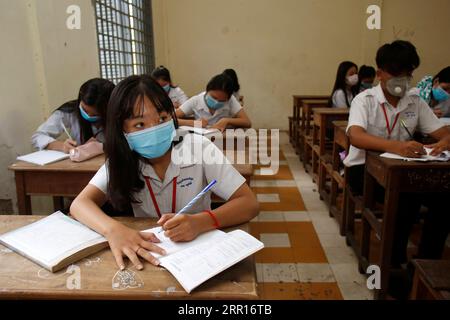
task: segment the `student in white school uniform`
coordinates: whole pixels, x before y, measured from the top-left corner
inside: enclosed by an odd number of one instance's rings
[[[356,194],[362,194],[363,190],[364,167],[365,161],[365,150],[371,150],[394,153],[407,157],[418,157],[425,153],[424,146],[420,143],[412,140],[411,136],[417,131],[427,134],[439,141],[427,147],[433,148],[432,154],[436,155],[445,150],[450,150],[450,130],[444,127],[425,102],[415,93],[409,90],[412,73],[420,64],[420,59],[415,48],[411,43],[404,41],[395,41],[381,47],[378,51],[376,60],[378,67],[377,74],[380,84],[374,88],[366,90],[354,98],[351,106],[347,131],[351,144],[348,156],[344,159],[344,163],[348,168],[348,174],[346,178],[352,191]],[[407,261],[406,252],[409,237],[412,227],[418,216],[419,210],[421,205],[428,207],[417,257],[425,259],[437,259],[441,257],[447,236],[450,229],[450,217],[446,200],[437,194],[413,194],[401,193],[399,201],[391,261],[393,267],[398,268]],[[375,190],[375,197],[377,201],[383,203],[384,199],[384,190],[380,187]],[[411,284],[410,280],[403,289],[408,289]],[[400,293],[396,292],[404,297],[407,292]]]
[[[358,75],[358,69],[357,65],[352,62],[348,61],[344,61],[339,65],[336,76],[335,84],[334,84],[330,100],[329,101],[329,106],[335,108],[350,108],[351,103],[354,97],[359,92],[358,89],[359,78]]]
[[[179,86],[175,86],[172,82],[171,76],[169,70],[163,66],[160,66],[153,70],[151,75],[163,88],[167,93],[173,104],[175,108],[179,108],[182,104],[188,100],[187,96],[184,92]]]
[[[239,224],[250,220],[258,214],[258,202],[245,180],[214,144],[204,137],[187,133],[181,138],[176,129],[178,125],[173,104],[160,86],[150,76],[130,76],[119,83],[113,92],[108,106],[107,139],[105,144],[106,164],[101,168],[71,205],[70,212],[77,219],[106,237],[119,267],[124,268],[123,256],[127,256],[139,270],[143,268],[138,256],[157,266],[159,262],[150,252],[165,253],[154,243],[159,241],[153,234],[139,232],[124,225],[105,214],[100,208],[108,199],[115,208],[121,209],[131,202],[135,216],[160,218],[158,222],[163,228],[167,237],[174,241],[189,241],[206,231],[216,228]],[[211,190],[227,202],[213,211],[210,207],[210,194],[205,195],[185,214],[173,216],[198,194],[213,179],[218,180]],[[199,150],[205,155],[211,155],[206,163],[199,155]]]
[[[220,74],[213,77],[207,84],[206,91],[192,97],[179,108],[176,110],[176,114],[179,119],[179,125],[194,126],[194,121],[200,120],[203,128],[209,127],[218,129],[222,131],[228,128],[247,128],[251,127],[251,122],[247,115],[238,101],[233,95],[233,84],[231,79],[225,74]],[[193,116],[195,120],[184,119],[184,118]]]
[[[450,65],[440,71],[437,75],[433,76],[426,76],[418,83],[417,88],[421,97],[426,101],[433,111],[439,118],[444,117],[450,117]]]
[[[95,78],[89,80],[82,85],[79,90],[78,99],[67,102],[53,112],[47,120],[39,126],[37,130],[32,136],[31,141],[33,146],[40,150],[44,149],[61,151],[67,153],[72,149],[93,139],[103,143],[105,138],[103,133],[106,116],[106,109],[109,98],[114,87],[113,82],[99,78]],[[64,127],[68,130],[73,140],[69,138],[62,142],[56,139],[65,133]]]

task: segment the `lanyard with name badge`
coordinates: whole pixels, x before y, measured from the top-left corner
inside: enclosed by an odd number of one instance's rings
[[[155,195],[151,186],[150,179],[148,176],[144,176],[147,187],[150,193],[151,198],[156,211],[158,215],[158,217],[161,217],[161,212],[157,203]],[[177,177],[175,177],[172,181],[173,186],[172,191],[172,208],[171,213],[175,213],[176,201],[176,191],[177,181]]]
[[[386,110],[384,102],[383,104],[382,102],[381,106],[383,110],[384,115],[386,123],[386,128],[388,132],[388,139],[390,139],[392,133],[398,121],[399,115],[400,115],[399,112],[396,116],[392,127],[390,127],[389,122],[389,121]]]

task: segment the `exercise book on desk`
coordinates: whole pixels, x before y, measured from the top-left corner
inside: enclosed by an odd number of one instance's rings
[[[416,161],[423,162],[434,161],[438,161],[445,162],[450,160],[450,152],[448,151],[443,152],[439,155],[437,156],[433,156],[429,153],[431,153],[432,149],[428,148],[424,148],[427,154],[423,155],[419,158],[410,158],[391,153],[384,153],[380,155],[380,156],[385,158],[403,160],[408,161]]]
[[[39,165],[44,165],[52,163],[63,160],[69,158],[70,155],[59,151],[49,150],[43,150],[35,152],[29,154],[17,157],[17,160],[20,160]]]
[[[162,233],[159,233],[160,227],[149,229],[143,232],[152,232],[162,241],[156,244],[166,250],[166,255],[153,254],[160,260],[160,265],[168,270],[178,281],[185,290],[189,293],[195,288],[204,282],[263,248],[264,244],[246,232],[241,230],[236,230],[226,233],[219,230],[210,231],[200,235],[195,240],[188,242],[173,242]]]
[[[4,234],[0,235],[0,243],[43,267],[51,272],[55,272],[108,246],[107,240],[102,236],[79,222],[69,217],[59,211],[50,215],[35,222]]]

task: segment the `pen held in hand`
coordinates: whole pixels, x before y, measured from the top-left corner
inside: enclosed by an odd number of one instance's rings
[[[61,122],[63,128],[66,134],[69,138],[69,139],[74,140],[70,134],[69,133],[63,122]]]
[[[189,209],[193,204],[210,190],[217,182],[215,179],[212,181],[198,194],[185,206],[177,213],[174,215],[176,216],[183,213]],[[160,233],[165,230],[161,227],[160,231],[157,232]]]

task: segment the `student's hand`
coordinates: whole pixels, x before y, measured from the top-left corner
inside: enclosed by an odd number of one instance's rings
[[[173,104],[175,109],[179,108],[181,105],[179,102],[174,102]]]
[[[91,137],[86,143],[95,142],[99,141],[94,137]]]
[[[422,154],[423,155],[426,155],[426,151],[424,150],[424,146],[420,143],[416,141],[397,141],[397,143],[394,152],[395,153],[404,157],[415,158],[420,158]]]
[[[202,128],[206,128],[208,125],[208,120],[204,118],[202,118],[198,120],[195,121],[201,121]]]
[[[447,137],[440,140],[439,142],[429,145],[425,146],[428,148],[431,148],[432,150],[430,153],[430,155],[434,156],[438,156],[439,155],[443,152],[449,150],[450,150],[450,138],[448,135]]]
[[[205,221],[204,218],[205,217],[202,213],[196,214],[180,214],[176,216],[174,213],[169,213],[163,215],[157,222],[165,231],[164,235],[169,238],[174,242],[189,241],[193,240],[200,234],[205,230],[203,225]]]
[[[118,223],[105,234],[117,264],[122,271],[125,267],[123,256],[127,256],[131,262],[138,270],[142,270],[143,266],[138,257],[138,255],[154,265],[159,265],[159,260],[152,255],[151,252],[155,252],[164,255],[166,251],[154,244],[160,242],[158,238],[153,233],[147,232],[140,232],[130,228],[122,224]]]
[[[210,127],[220,130],[222,132],[227,128],[228,124],[228,119],[224,118],[221,118],[217,123]]]
[[[435,115],[439,118],[441,118],[443,115],[443,113],[441,109],[439,108],[434,108],[433,111]]]
[[[69,139],[68,139],[64,141],[63,146],[63,152],[66,153],[70,153],[70,149],[71,150],[77,147],[77,145],[76,141]]]

